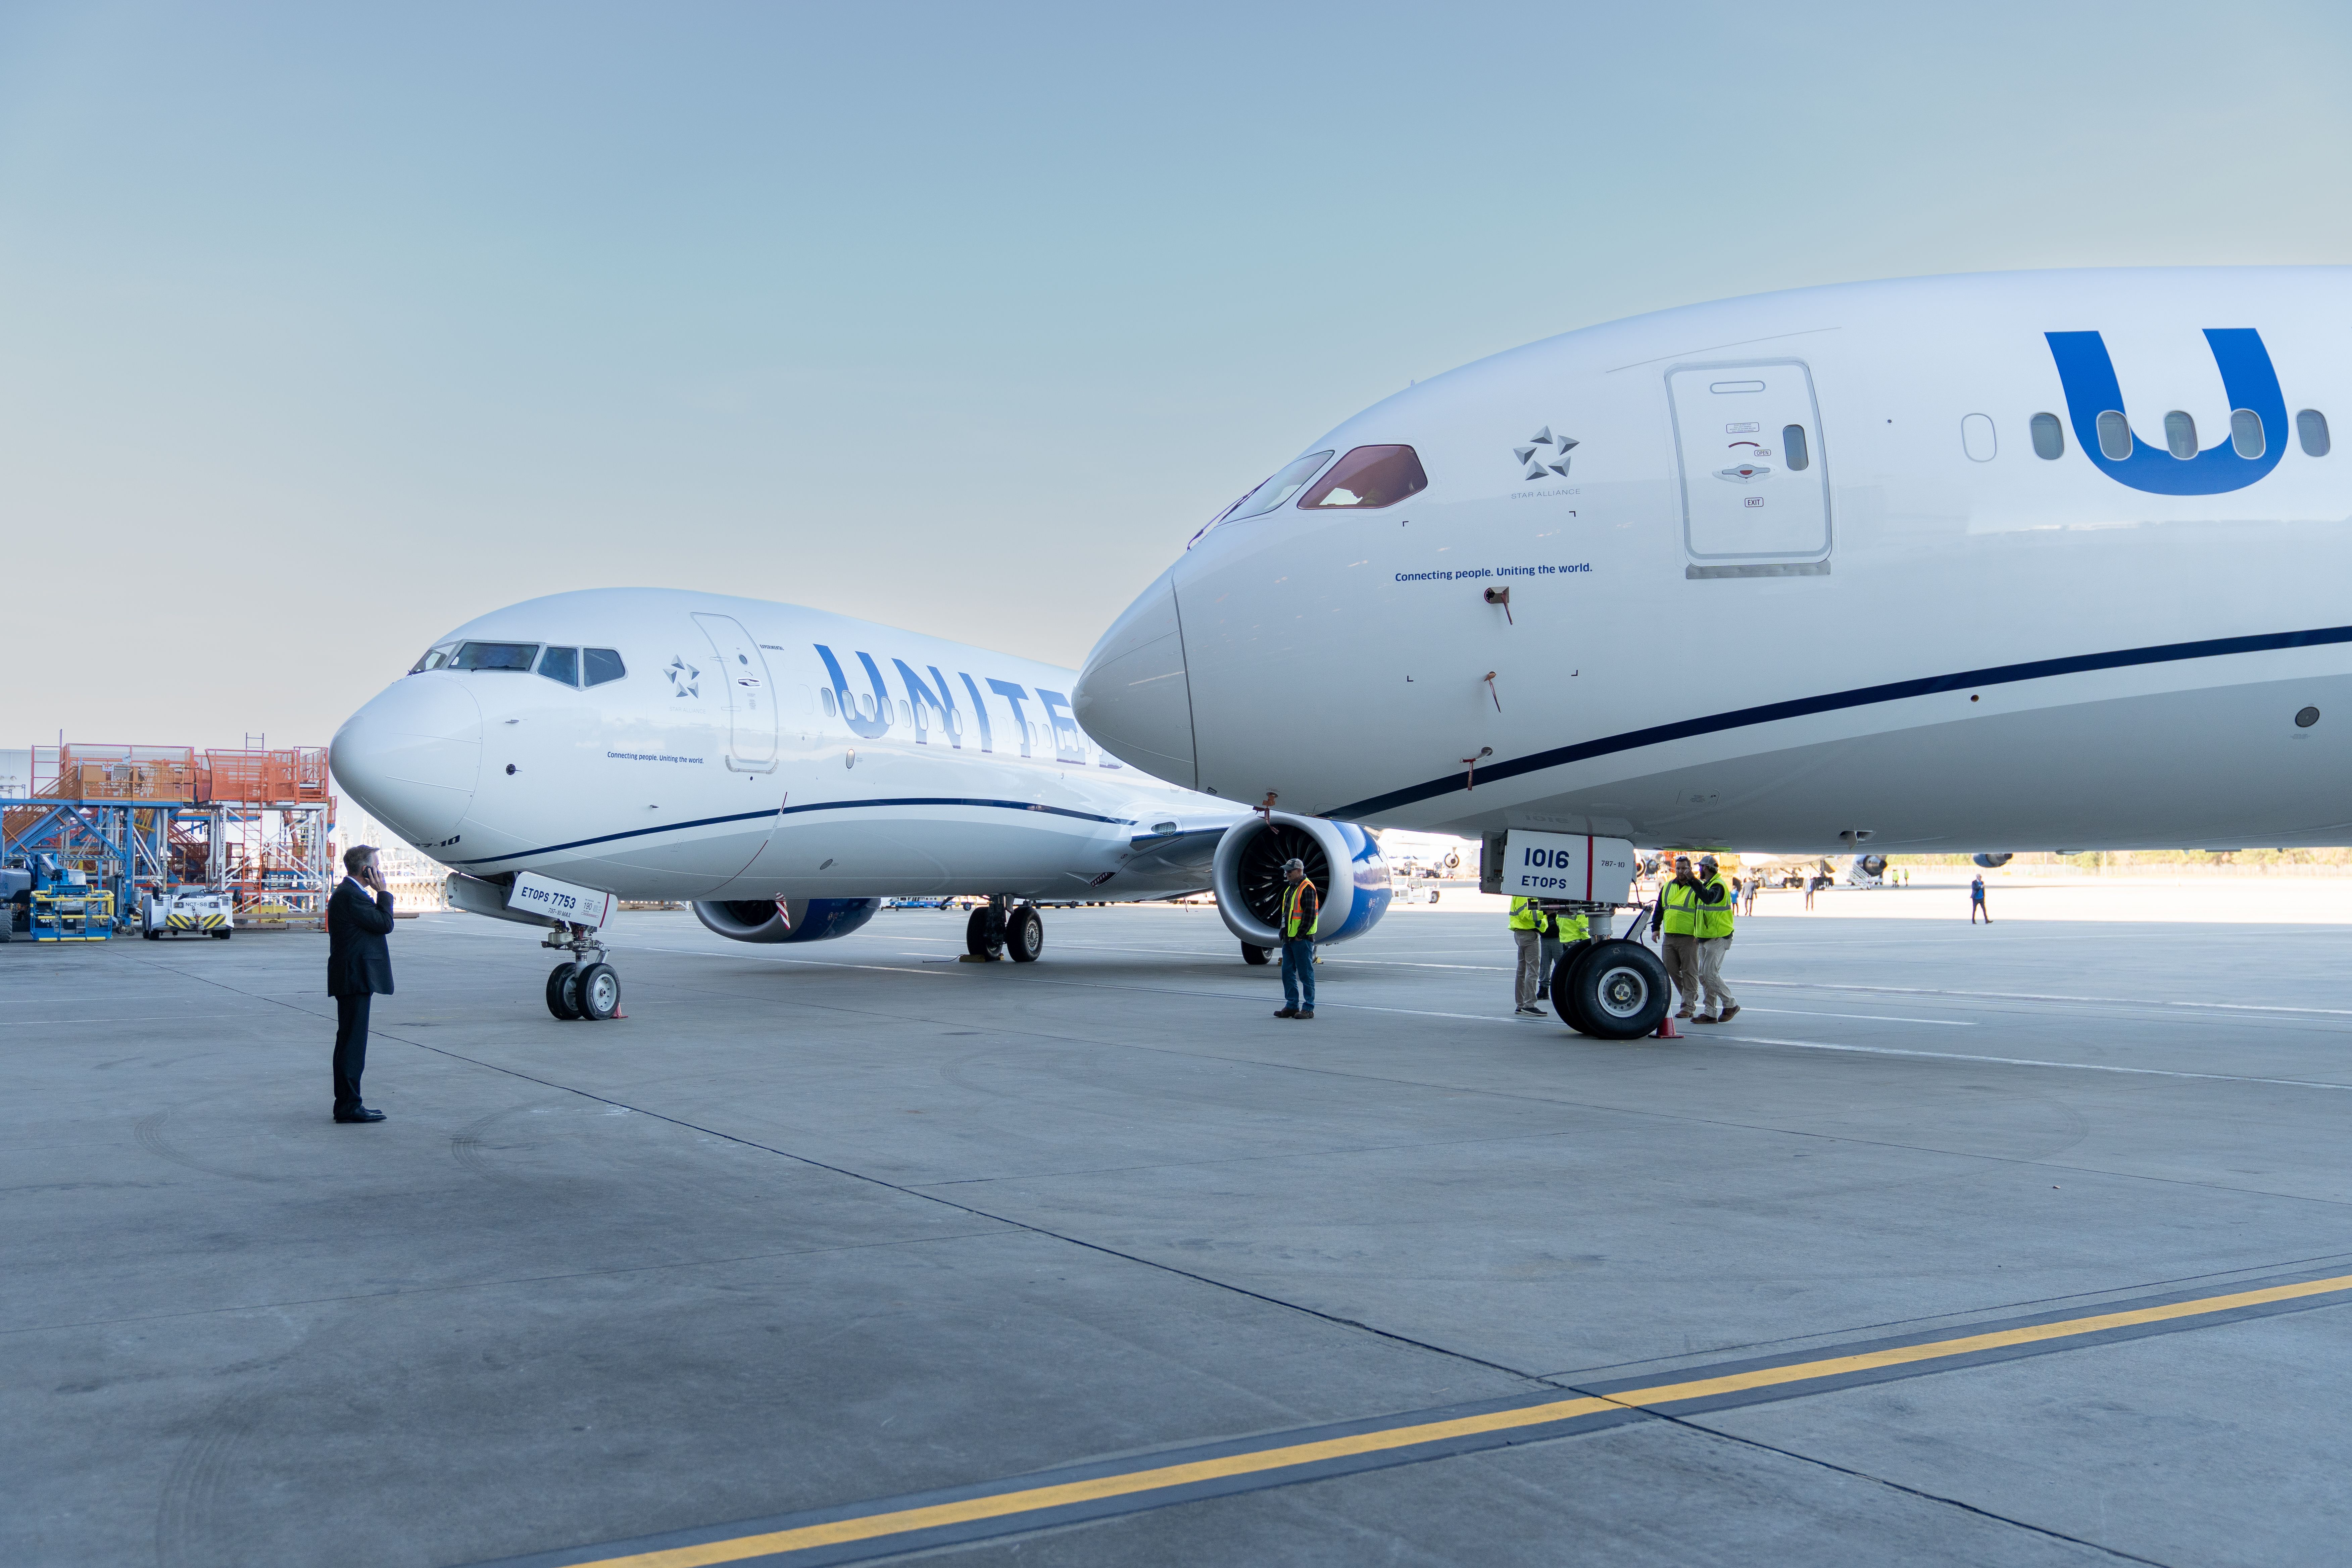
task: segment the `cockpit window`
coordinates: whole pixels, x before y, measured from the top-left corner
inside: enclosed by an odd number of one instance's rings
[[[608,648],[589,648],[585,650],[583,685],[591,687],[623,679],[626,672],[621,655],[615,650]]]
[[[429,649],[418,659],[408,673],[412,674],[444,668],[448,662],[455,649],[455,644],[443,644]]]
[[[1271,511],[1297,494],[1333,455],[1329,449],[1297,458],[1235,503],[1219,521],[1235,521]]]
[[[459,670],[502,670],[528,672],[532,667],[541,645],[514,643],[468,641],[461,645],[447,668]]]
[[[1341,507],[1370,510],[1391,506],[1427,488],[1428,479],[1417,456],[1410,446],[1363,446],[1347,452],[1320,483],[1302,496],[1297,504],[1301,510]]]
[[[578,686],[579,649],[567,647],[549,647],[541,655],[537,665],[537,673],[569,686]]]

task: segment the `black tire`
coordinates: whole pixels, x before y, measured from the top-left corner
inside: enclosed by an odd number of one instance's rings
[[[1441,889],[1432,889],[1430,892],[1429,902],[1433,905],[1439,901]]]
[[[1271,963],[1272,950],[1244,942],[1240,944],[1242,954],[1245,963],[1255,966],[1263,966]]]
[[[233,928],[223,927],[213,933],[215,939],[225,941],[230,940],[234,934]]]
[[[1644,945],[1625,939],[1591,942],[1570,969],[1565,1000],[1560,1005],[1561,1016],[1581,1016],[1579,1031],[1598,1038],[1623,1040],[1638,1038],[1654,1033],[1672,1005],[1672,992],[1664,965]]]
[[[142,930],[141,934],[144,940],[154,941],[162,940],[162,931],[153,929]]]
[[[1584,1016],[1575,1004],[1577,992],[1573,983],[1573,972],[1577,963],[1595,945],[1589,938],[1568,943],[1548,979],[1549,993],[1555,1010],[1568,1026],[1580,1033],[1591,1034],[1584,1021]]]
[[[551,972],[546,984],[545,1000],[551,1014],[559,1020],[574,1020],[580,1016],[572,994],[572,984],[579,965],[567,962],[560,963]]]
[[[1001,939],[992,939],[992,917],[993,910],[987,905],[974,909],[967,923],[966,938],[968,953],[973,957],[985,959],[997,956],[1003,946]]]
[[[576,979],[568,989],[568,999],[573,1002],[582,1018],[599,1021],[612,1018],[620,1011],[621,987],[616,972],[608,964],[597,963],[584,966]]]
[[[1005,946],[1009,956],[1018,963],[1034,963],[1042,955],[1044,938],[1042,918],[1034,907],[1024,905],[1012,912],[1005,925]]]

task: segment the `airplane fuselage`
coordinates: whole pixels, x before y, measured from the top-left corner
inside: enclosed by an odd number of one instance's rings
[[[2340,844],[2352,826],[2352,621],[2338,581],[2352,563],[2352,458],[2332,449],[2352,412],[2352,273],[2336,268],[2011,274],[1824,288],[1676,310],[1567,334],[1473,364],[1387,399],[1307,447],[1296,488],[1210,526],[1098,644],[1076,695],[1089,731],[1119,756],[1220,797],[1406,827],[1475,834],[1511,826],[1796,852]]]

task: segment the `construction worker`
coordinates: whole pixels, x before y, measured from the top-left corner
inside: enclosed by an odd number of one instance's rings
[[[1716,857],[1706,854],[1698,860],[1696,932],[1697,938],[1696,970],[1700,991],[1700,1006],[1694,1022],[1717,1023],[1728,1021],[1740,1010],[1738,1003],[1721,984],[1720,970],[1733,934],[1736,900],[1720,873]]]
[[[1517,951],[1514,991],[1516,1015],[1540,1017],[1545,1015],[1535,1004],[1546,980],[1541,966],[1543,932],[1546,918],[1537,900],[1514,896],[1509,905],[1509,928]]]
[[[1697,973],[1697,903],[1700,889],[1688,857],[1677,855],[1673,860],[1674,875],[1662,888],[1652,920],[1653,934],[1662,933],[1662,958],[1680,998],[1677,1018],[1693,1019],[1699,994]]]
[[[1285,886],[1278,914],[1283,955],[1281,968],[1286,1006],[1273,1015],[1278,1018],[1313,1019],[1315,998],[1314,948],[1319,923],[1319,898],[1315,885],[1307,878],[1303,860],[1294,857],[1284,864]]]
[[[1585,916],[1574,910],[1544,910],[1546,922],[1542,934],[1539,985],[1536,995],[1538,1002],[1551,999],[1551,985],[1558,973],[1559,963],[1568,946],[1589,940],[1590,929]]]

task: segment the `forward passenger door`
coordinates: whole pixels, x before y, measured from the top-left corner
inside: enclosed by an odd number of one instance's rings
[[[1674,366],[1666,374],[1680,465],[1687,578],[1826,574],[1832,542],[1826,457],[1809,368],[1800,360]]]
[[[730,725],[728,766],[736,772],[768,773],[777,766],[778,712],[764,652],[734,617],[712,613],[695,613],[693,617],[708,637],[724,679]]]

